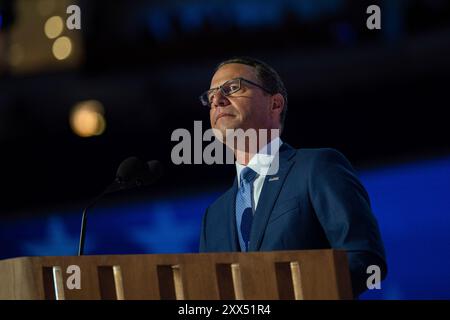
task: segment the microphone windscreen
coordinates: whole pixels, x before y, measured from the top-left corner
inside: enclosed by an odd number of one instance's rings
[[[141,160],[136,157],[129,157],[122,162],[119,167],[117,171],[116,176],[121,182],[125,182],[133,180],[138,178],[144,174],[149,170],[147,164]]]
[[[155,181],[161,177],[163,173],[163,171],[162,164],[157,160],[152,160],[148,162],[147,163],[149,175],[151,181],[148,183]]]

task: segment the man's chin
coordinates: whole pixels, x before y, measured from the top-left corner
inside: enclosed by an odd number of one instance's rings
[[[229,128],[220,127],[216,127],[212,129],[215,136],[215,137],[223,143],[224,143],[224,139],[226,135],[227,129]]]
[[[226,143],[227,139],[227,136],[233,136],[235,131],[238,129],[232,126],[219,126],[212,129],[216,138],[223,143]]]

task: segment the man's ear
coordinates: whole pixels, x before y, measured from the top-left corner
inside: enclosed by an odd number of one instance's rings
[[[279,115],[281,115],[281,114],[284,109],[285,104],[285,100],[282,94],[280,93],[278,93],[272,96],[272,98],[271,113],[275,113]]]

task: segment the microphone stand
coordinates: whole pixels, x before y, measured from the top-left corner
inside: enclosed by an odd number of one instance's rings
[[[82,218],[80,236],[78,252],[78,256],[83,256],[84,252],[85,237],[86,231],[87,211],[99,201],[104,195],[117,190],[121,188],[116,185],[119,184],[120,186],[121,181],[118,179],[116,179],[113,184],[112,184],[107,188],[99,195],[95,198],[85,207],[83,211]]]
[[[136,168],[136,162],[140,163],[138,158],[127,158],[120,166],[115,180],[99,195],[84,208],[82,215],[81,227],[78,251],[78,256],[82,256],[84,253],[85,237],[86,233],[87,211],[93,206],[106,194],[135,187],[141,187],[155,181],[161,174],[161,166],[158,161],[151,161],[146,164],[143,164],[142,167],[147,167],[144,169],[138,166],[139,172],[129,172],[129,169],[124,171],[124,166],[130,167],[130,160]],[[152,170],[153,177],[148,171],[150,168]]]

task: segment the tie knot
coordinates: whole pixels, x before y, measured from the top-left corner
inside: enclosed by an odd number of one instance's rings
[[[245,181],[247,183],[252,183],[256,178],[257,174],[255,171],[248,167],[245,167],[241,172],[241,180]]]

